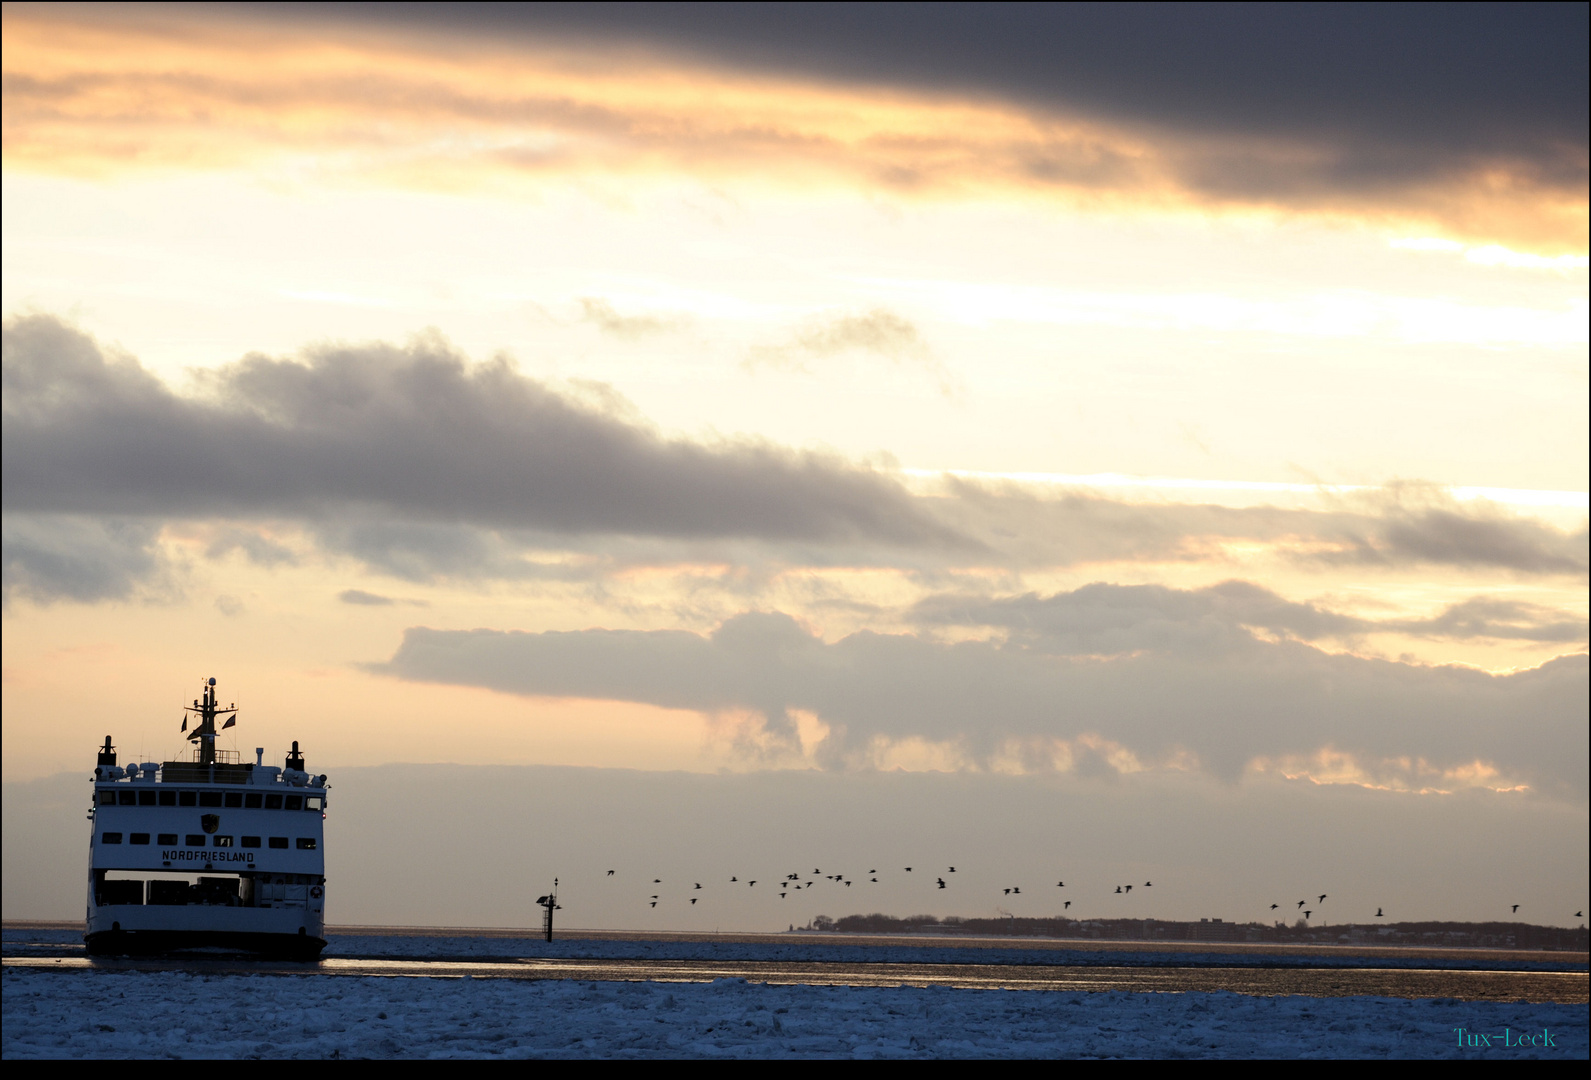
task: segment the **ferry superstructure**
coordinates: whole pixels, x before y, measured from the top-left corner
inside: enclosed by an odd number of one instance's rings
[[[236,707],[219,707],[214,677],[188,710],[197,722],[187,737],[198,744],[190,760],[117,764],[116,749],[107,735],[95,768],[85,942],[90,954],[156,953],[189,948],[220,947],[314,960],[324,947],[326,777],[310,775],[296,741],[281,768],[264,765],[262,748],[253,763],[240,763],[236,751],[216,750],[217,718],[226,717],[223,728],[236,724]]]

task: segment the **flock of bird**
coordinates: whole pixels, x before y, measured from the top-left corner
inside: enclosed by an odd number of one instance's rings
[[[815,867],[810,874],[786,873],[776,883],[764,885],[785,899],[793,892],[811,890],[819,878],[849,888],[859,879],[865,879],[866,883],[877,884],[879,871],[875,868],[855,877],[841,873],[827,874]],[[1317,907],[1324,905],[1330,894],[1317,894],[1315,907],[1305,907],[1310,903],[1306,898],[1296,902],[1295,909],[1307,921],[1312,918]],[[949,884],[943,874],[957,874],[957,866],[949,866],[944,872],[933,876],[933,884],[937,890],[948,889]],[[753,888],[763,879],[743,879],[733,874],[727,883]],[[1020,885],[1001,886],[1002,896],[1023,895]],[[1131,884],[1116,885],[1112,895],[1130,895],[1135,886]],[[650,908],[656,908],[663,899],[662,891],[649,895],[647,902]],[[703,883],[693,881],[688,893],[704,891]],[[1385,918],[1384,908],[1378,906],[1374,918]],[[695,906],[702,897],[688,896],[689,905]],[[617,870],[609,869],[605,875],[608,879],[617,877]],[[909,866],[902,868],[904,873],[917,873],[917,868]],[[1273,912],[1282,908],[1279,903],[1270,903],[1269,910]],[[661,887],[664,879],[654,878],[650,884]],[[1063,900],[1063,911],[1071,908],[1072,900]],[[1066,880],[1057,880],[1056,888],[1066,888]],[[1153,881],[1145,881],[1140,888],[1153,888]],[[1516,915],[1520,905],[1514,904],[1510,909]],[[1583,918],[1583,912],[1577,911],[1574,917]]]

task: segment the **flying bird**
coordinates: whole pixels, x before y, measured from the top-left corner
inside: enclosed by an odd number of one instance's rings
[[[907,868],[904,868],[906,872],[911,872],[913,868],[909,867],[905,867]]]
[[[616,871],[611,869],[606,872],[606,876],[614,876]]]
[[[693,905],[696,903],[699,898],[691,898],[689,902]]]
[[[1057,886],[1058,887],[1064,887],[1064,881],[1058,881]]]
[[[1125,888],[1127,893],[1131,893],[1133,886],[1129,884]]]
[[[1121,886],[1117,886],[1115,890],[1116,894],[1122,894],[1123,890]]]
[[[698,890],[702,889],[702,885],[699,883],[695,883],[693,889]]]
[[[1014,895],[1015,894],[1020,894],[1020,887],[1013,887],[1012,891]]]
[[[781,892],[780,894],[781,898],[785,898],[787,894],[785,892]]]
[[[757,883],[756,880],[752,880],[748,883],[748,887],[754,886]]]
[[[733,883],[738,881],[738,877],[732,876],[730,880]]]
[[[657,901],[654,900],[650,902],[650,907],[655,908],[657,905]]]
[[[1379,906],[1375,917],[1384,917],[1383,911]]]
[[[1302,909],[1307,901],[1301,900],[1297,902],[1297,908]]]
[[[1004,888],[1004,894],[1006,895],[1010,895],[1012,889],[1008,888]]]
[[[661,883],[661,879],[654,879],[654,883]]]
[[[948,872],[953,873],[957,872],[955,866],[951,866],[948,868]]]
[[[943,889],[947,888],[946,883],[942,877],[936,879],[938,888]]]
[[[1144,887],[1152,887],[1152,882],[1147,881],[1144,883]]]
[[[1320,894],[1317,902],[1322,903],[1327,898],[1327,894]]]
[[[1303,912],[1306,920],[1312,915],[1312,911],[1307,910]]]
[[[1514,904],[1511,909],[1516,914],[1520,905]]]
[[[1271,910],[1276,910],[1280,905],[1273,903],[1270,907]]]
[[[1063,910],[1069,909],[1071,901],[1066,901],[1063,906]]]

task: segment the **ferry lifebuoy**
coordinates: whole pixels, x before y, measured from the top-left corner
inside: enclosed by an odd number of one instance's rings
[[[322,894],[322,889],[318,886],[311,887],[310,893],[311,897],[319,899]]]

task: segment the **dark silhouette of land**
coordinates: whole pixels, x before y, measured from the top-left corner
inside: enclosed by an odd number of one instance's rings
[[[923,914],[901,918],[878,913],[831,918],[818,915],[804,930],[861,934],[934,934],[980,936],[1023,936],[1068,939],[1278,943],[1283,944],[1344,944],[1541,950],[1591,952],[1591,935],[1586,926],[1563,928],[1511,922],[1460,923],[1434,922],[1310,925],[1301,919],[1294,923],[1229,922],[1216,918],[1187,922],[1146,919],[1094,919],[1005,917],[989,918],[936,917]]]

